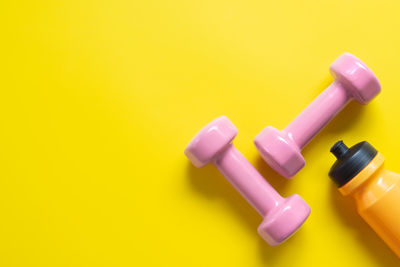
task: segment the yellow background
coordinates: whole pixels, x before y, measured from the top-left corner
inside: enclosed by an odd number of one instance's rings
[[[350,145],[367,139],[386,156],[388,169],[399,172],[400,60],[400,1],[341,0],[329,1],[204,0],[200,1],[169,0],[51,1],[1,1],[0,138],[0,266],[339,266],[399,266],[400,262],[356,213],[352,201],[341,196],[326,175],[334,159],[329,153],[330,146],[340,138]],[[212,166],[196,170],[184,156],[183,150],[195,133],[211,120],[220,115],[227,115],[240,131],[234,143],[282,195],[300,194],[312,207],[312,214],[299,232],[287,242],[277,247],[269,247],[255,232],[262,219]],[[354,102],[347,107],[305,148],[306,167],[292,180],[286,180],[273,172],[259,157],[252,141],[256,134],[267,125],[283,128],[332,81],[327,67],[343,52],[350,52],[363,60],[376,74],[382,83],[383,92],[365,108]]]

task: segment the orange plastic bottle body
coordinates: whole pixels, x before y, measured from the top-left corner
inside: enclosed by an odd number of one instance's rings
[[[400,175],[384,169],[384,157],[378,153],[376,157],[355,177],[345,185],[339,189],[344,195],[350,194],[356,201],[358,211],[361,216],[396,254],[400,258]]]

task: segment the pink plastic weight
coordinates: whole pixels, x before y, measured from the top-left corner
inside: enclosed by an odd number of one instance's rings
[[[380,91],[381,87],[379,81],[370,69],[356,57],[347,53],[343,53],[330,67],[331,73],[335,80],[327,89],[323,92],[305,109],[282,131],[280,131],[270,126],[267,127],[258,134],[254,140],[256,146],[263,159],[274,169],[280,174],[287,178],[291,178],[304,167],[305,161],[301,153],[302,149],[352,98],[362,104],[368,104]]]
[[[285,199],[280,196],[264,178],[231,143],[237,133],[235,126],[229,121],[227,117],[223,116],[216,119],[203,128],[193,139],[186,148],[185,154],[197,168],[212,162],[225,177],[260,214],[264,219],[258,229],[259,234],[271,245],[277,245],[281,243],[293,234],[303,223],[309,215],[311,209],[304,200],[297,194],[291,196]]]

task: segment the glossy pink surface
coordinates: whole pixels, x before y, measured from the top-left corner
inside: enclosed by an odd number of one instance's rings
[[[291,178],[304,167],[305,161],[301,153],[302,148],[341,110],[342,110],[351,99],[354,99],[362,104],[366,104],[370,101],[380,92],[381,88],[380,84],[376,77],[368,67],[356,57],[348,53],[344,53],[331,65],[330,69],[335,81],[295,118],[284,130],[280,131],[270,126],[267,127],[258,134],[254,140],[255,144],[263,159],[274,169],[283,176],[287,178]]]
[[[231,143],[238,131],[225,115],[216,119],[203,128],[193,139],[186,148],[185,153],[196,167],[201,167],[210,162],[214,164],[223,175],[259,213],[264,219],[258,229],[259,234],[271,245],[278,245],[289,237],[301,226],[308,216],[310,212],[310,208],[300,196],[296,195],[291,196],[285,199],[280,196],[244,156]]]

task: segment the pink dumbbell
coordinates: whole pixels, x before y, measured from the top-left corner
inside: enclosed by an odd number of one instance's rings
[[[366,104],[374,98],[380,91],[381,87],[379,81],[370,69],[356,57],[348,53],[343,53],[330,67],[330,71],[335,80],[327,89],[323,92],[305,109],[282,131],[280,131],[270,126],[267,127],[258,134],[254,140],[256,146],[263,159],[274,169],[283,176],[287,178],[291,178],[305,165],[305,161],[301,153],[302,148],[352,99],[353,98],[362,104]]]
[[[289,237],[301,226],[308,216],[310,212],[310,208],[307,204],[300,196],[296,194],[286,198],[282,198],[262,176],[233,145],[231,142],[237,134],[237,130],[227,117],[223,116],[216,119],[203,128],[193,139],[189,144],[185,150],[185,154],[196,167],[202,167],[211,161],[225,177],[260,214],[264,219],[258,229],[259,234],[271,245],[278,245]]]

